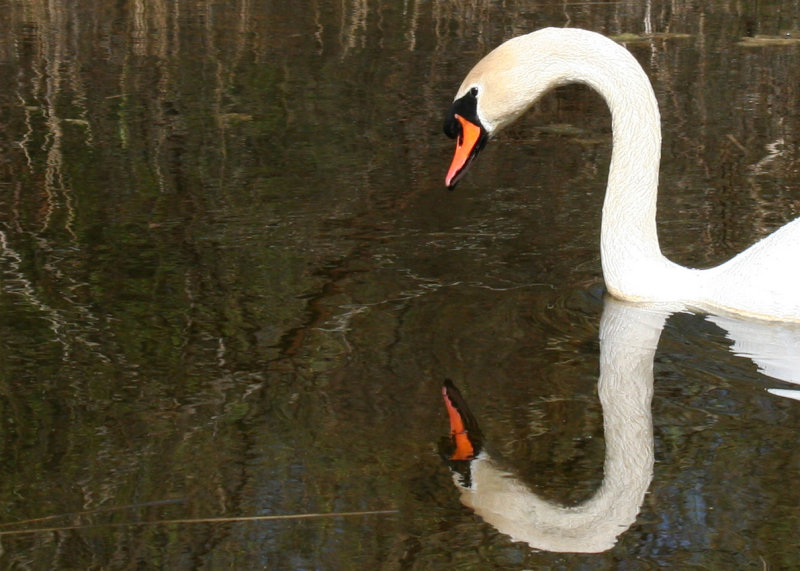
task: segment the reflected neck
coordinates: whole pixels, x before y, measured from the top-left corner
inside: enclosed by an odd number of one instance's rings
[[[642,310],[615,300],[608,300],[601,322],[600,335],[600,372],[598,391],[603,412],[606,453],[603,481],[595,496],[580,505],[568,507],[555,504],[540,497],[514,476],[501,469],[484,453],[471,465],[472,487],[464,487],[455,479],[461,490],[461,501],[502,532],[537,549],[564,552],[600,552],[612,548],[619,534],[629,528],[636,518],[652,476],[654,454],[651,405],[653,390],[653,358],[667,313]]]

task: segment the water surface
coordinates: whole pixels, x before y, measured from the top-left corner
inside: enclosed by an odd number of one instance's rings
[[[399,2],[158,2],[49,4],[14,0],[1,2],[0,65],[0,436],[0,559],[4,568],[516,569],[791,568],[799,565],[800,493],[791,485],[800,471],[800,404],[765,392],[792,386],[764,373],[730,337],[730,330],[699,315],[677,314],[666,319],[653,360],[653,475],[635,521],[609,550],[593,555],[546,552],[512,541],[462,505],[436,444],[449,428],[439,391],[443,379],[452,378],[468,398],[495,456],[542,498],[572,506],[585,501],[601,486],[606,447],[597,388],[601,347],[598,337],[605,300],[599,261],[600,210],[610,150],[610,119],[601,99],[582,86],[558,89],[489,146],[455,193],[442,187],[453,144],[441,134],[441,121],[462,77],[479,57],[506,38],[544,26],[581,26],[608,34],[658,34],[626,43],[652,79],[662,111],[665,138],[658,226],[663,249],[676,262],[696,266],[716,265],[800,213],[798,154],[800,46],[794,43],[743,43],[742,38],[798,31],[794,4],[587,3]],[[235,518],[324,514],[319,518],[227,521]]]

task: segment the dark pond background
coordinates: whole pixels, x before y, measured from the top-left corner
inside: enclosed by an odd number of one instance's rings
[[[598,330],[604,297],[598,251],[600,210],[610,151],[610,120],[601,99],[583,87],[560,88],[493,143],[455,193],[442,188],[454,144],[441,134],[441,121],[462,78],[478,58],[505,39],[547,25],[584,27],[611,35],[657,33],[654,38],[626,43],[653,80],[665,126],[659,225],[663,251],[681,264],[715,265],[800,213],[800,44],[745,41],[746,36],[800,34],[800,8],[796,2],[540,2],[347,0],[119,2],[0,0],[0,567],[7,569],[507,569],[790,568],[800,567],[800,403],[770,395],[765,388],[791,386],[760,373],[752,360],[735,355],[725,331],[700,316],[677,314],[667,321],[655,359],[654,475],[637,520],[609,552],[593,555],[547,553],[509,540],[462,506],[436,445],[448,429],[439,386],[452,377],[468,397],[490,442],[534,491],[554,501],[573,504],[591,496],[603,478],[603,416],[597,396]],[[374,511],[392,513],[234,522],[201,522],[206,518]]]

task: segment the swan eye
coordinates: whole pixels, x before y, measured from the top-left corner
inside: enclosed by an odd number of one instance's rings
[[[477,97],[478,93],[478,88],[476,87],[472,87],[469,92],[471,96],[476,97]]]

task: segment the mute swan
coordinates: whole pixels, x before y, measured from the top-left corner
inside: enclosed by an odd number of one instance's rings
[[[444,182],[452,190],[489,138],[523,114],[540,96],[556,86],[576,82],[590,85],[606,100],[612,116],[613,145],[601,227],[601,258],[605,284],[612,295],[628,301],[679,302],[703,311],[723,311],[746,317],[778,321],[800,321],[800,219],[794,220],[722,265],[708,269],[689,269],[669,261],[660,251],[656,223],[656,205],[661,139],[659,111],[653,89],[643,69],[625,48],[602,35],[584,30],[547,28],[507,41],[483,58],[468,74],[457,93],[444,125],[445,134],[457,140],[456,152]]]

